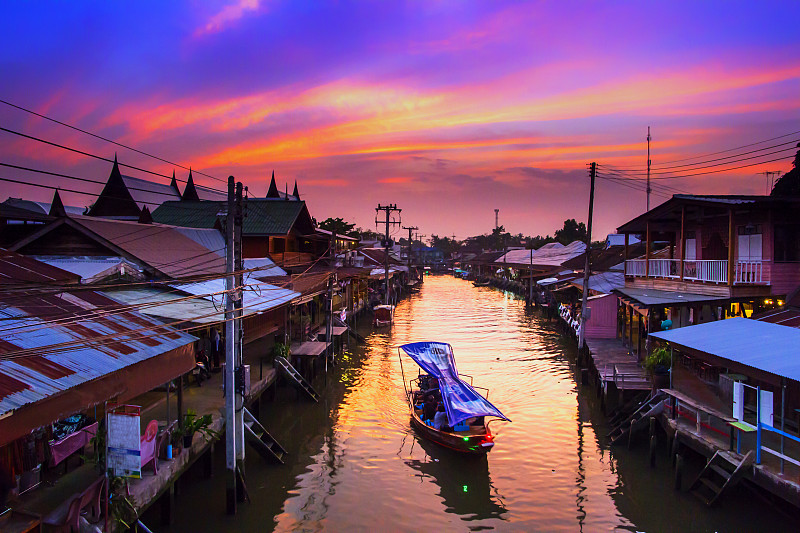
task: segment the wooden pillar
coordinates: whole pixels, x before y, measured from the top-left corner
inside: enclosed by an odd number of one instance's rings
[[[680,240],[680,254],[679,275],[681,280],[685,279],[684,278],[684,274],[686,251],[686,239],[685,218],[686,212],[685,206],[682,206],[681,211],[681,217]]]
[[[731,207],[728,212],[729,216],[729,235],[728,258],[728,286],[732,287],[734,283],[735,269],[735,242],[736,237],[735,233],[734,216],[734,212]]]
[[[177,380],[177,413],[178,427],[183,430],[183,421],[184,417],[183,404],[183,376],[180,376]]]
[[[161,514],[161,524],[165,526],[173,525],[174,519],[175,494],[174,485],[170,485],[166,489],[159,499],[159,502]]]
[[[634,310],[633,306],[629,306],[630,312],[630,317],[628,327],[629,325],[629,334],[628,338],[629,342],[629,346],[632,350],[633,348],[632,335],[633,330],[633,326]]]
[[[629,234],[625,232],[624,237],[625,237],[624,244],[624,264],[623,262],[624,267],[623,272],[624,270],[625,275],[627,275],[627,262],[629,258]]]
[[[650,227],[649,220],[646,224],[646,254],[645,277],[649,277],[649,265],[651,246],[651,242]]]

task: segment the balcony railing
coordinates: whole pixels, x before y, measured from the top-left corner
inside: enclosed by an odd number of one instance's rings
[[[647,260],[638,259],[625,261],[625,276],[642,277],[680,279],[680,259],[650,259],[648,268]],[[728,260],[685,260],[683,267],[683,279],[694,281],[714,283],[728,283]],[[765,284],[769,283],[768,277],[764,275],[764,265],[762,261],[754,260],[740,260],[736,262],[734,284]]]

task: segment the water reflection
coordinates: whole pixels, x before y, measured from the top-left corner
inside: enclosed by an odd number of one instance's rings
[[[445,511],[459,515],[463,521],[471,521],[487,519],[502,519],[507,512],[501,498],[492,484],[489,472],[487,456],[466,456],[439,446],[415,435],[414,445],[424,450],[425,456],[419,459],[408,459],[404,462],[416,472],[421,481],[433,481],[439,488],[439,493],[446,506]]]

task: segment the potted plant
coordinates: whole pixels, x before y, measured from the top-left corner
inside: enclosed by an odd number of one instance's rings
[[[194,410],[188,409],[184,417],[182,430],[178,430],[182,435],[184,448],[191,448],[193,438],[195,433],[200,433],[208,441],[218,436],[219,433],[210,428],[212,421],[212,416],[209,414],[198,416]]]
[[[289,360],[290,352],[290,348],[288,344],[278,342],[273,345],[272,352],[273,362],[275,357],[279,356],[285,358],[283,359]]]
[[[645,360],[645,367],[651,375],[654,389],[669,388],[669,375],[671,363],[671,356],[670,351],[665,347],[661,346],[654,349]]]

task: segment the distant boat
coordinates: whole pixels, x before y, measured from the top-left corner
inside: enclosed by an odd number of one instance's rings
[[[412,425],[421,436],[449,449],[469,454],[486,454],[494,447],[494,438],[488,425],[496,419],[511,421],[470,384],[462,380],[456,369],[452,348],[449,344],[437,342],[417,342],[399,346],[401,350],[419,365],[425,372],[407,382],[403,371],[404,386],[410,411]],[[444,406],[448,425],[438,429],[434,427],[432,420],[424,420],[424,399],[431,394]]]
[[[479,287],[489,286],[490,284],[489,280],[479,281],[477,280],[473,282],[473,284],[474,286]]]
[[[374,317],[373,320],[373,324],[377,327],[391,325],[393,321],[393,316],[395,307],[391,305],[378,305],[373,308]]]

